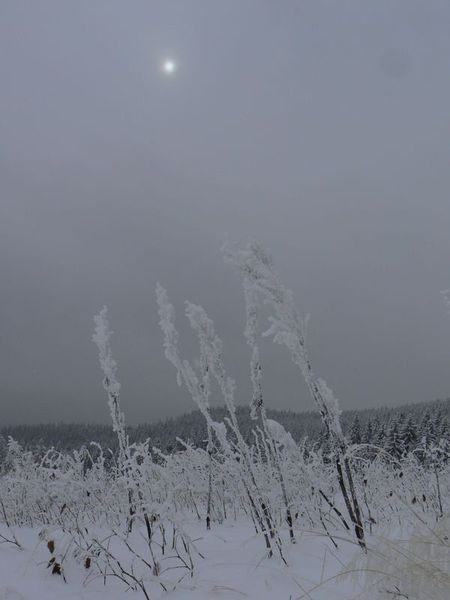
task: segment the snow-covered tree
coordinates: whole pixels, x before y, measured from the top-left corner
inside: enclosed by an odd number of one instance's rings
[[[437,434],[438,426],[437,413],[427,410],[424,415],[420,424],[419,433],[421,447],[429,447],[436,444],[437,440]]]
[[[409,415],[400,429],[400,433],[401,443],[405,451],[408,452],[414,450],[417,444],[418,438],[416,425],[412,416],[413,415]]]
[[[373,423],[371,418],[369,418],[364,429],[364,431],[362,435],[362,439],[363,443],[368,444],[372,444],[375,443],[373,439],[374,435]]]
[[[361,425],[359,417],[357,413],[356,413],[352,421],[349,431],[349,439],[350,443],[355,444],[359,444],[362,442]]]
[[[399,424],[398,419],[394,418],[391,422],[389,426],[386,438],[385,447],[386,451],[394,458],[398,461],[404,453],[404,449],[400,432],[400,428]]]

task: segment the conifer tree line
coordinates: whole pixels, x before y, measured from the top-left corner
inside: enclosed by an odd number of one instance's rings
[[[441,443],[450,444],[450,399],[400,406],[344,411],[341,417],[344,432],[350,444],[369,444],[382,448],[397,458],[416,449],[432,447]],[[23,448],[41,454],[51,447],[65,452],[77,450],[95,440],[105,447],[117,452],[117,438],[109,425],[91,424],[60,424],[47,424],[8,426],[0,429],[0,461],[5,452],[9,435],[20,443]],[[173,452],[184,449],[180,439],[196,447],[206,447],[207,439],[204,420],[199,411],[192,411],[185,414],[156,422],[127,427],[130,442],[141,442],[150,437],[153,445],[165,452]],[[282,411],[267,409],[268,417],[277,421],[290,433],[295,441],[299,443],[306,439],[306,446],[327,452],[327,439],[318,414],[314,412]],[[246,441],[250,441],[254,425],[247,407],[237,406],[237,415],[242,433]],[[224,418],[225,409],[218,407],[210,409],[213,416],[218,422]]]
[[[450,404],[443,402],[435,402],[431,406],[421,405],[404,407],[394,410],[381,409],[377,411],[372,411],[367,415],[357,412],[347,414],[346,432],[350,444],[368,444],[382,448],[395,458],[399,459],[405,454],[422,449],[426,450],[441,445],[448,447],[450,439],[449,420],[448,409]]]

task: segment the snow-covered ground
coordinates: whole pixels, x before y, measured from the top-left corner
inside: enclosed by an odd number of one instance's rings
[[[296,545],[284,544],[284,550],[289,566],[285,566],[279,558],[265,559],[260,536],[255,535],[249,524],[244,523],[216,525],[208,532],[201,523],[190,523],[187,528],[198,550],[204,557],[197,556],[193,578],[186,576],[174,591],[152,588],[151,598],[164,597],[173,600],[232,600],[246,598],[250,600],[288,600],[298,598],[321,600],[349,600],[358,590],[351,582],[332,579],[327,583],[323,582],[342,571],[343,560],[357,552],[353,544],[339,543],[339,557],[328,538],[321,535],[302,533]],[[66,557],[64,564],[65,583],[61,576],[53,575],[47,566],[50,556],[46,543],[39,538],[39,529],[20,529],[14,530],[23,550],[6,543],[0,545],[0,600],[65,600],[78,599],[117,600],[127,597],[145,598],[142,592],[129,592],[123,583],[111,578],[104,582],[102,578],[86,581],[87,573],[85,567],[70,557]]]

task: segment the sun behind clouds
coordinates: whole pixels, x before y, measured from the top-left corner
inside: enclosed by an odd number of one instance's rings
[[[165,74],[170,75],[174,74],[177,70],[177,66],[175,62],[171,59],[167,59],[163,61],[162,66],[162,70]]]

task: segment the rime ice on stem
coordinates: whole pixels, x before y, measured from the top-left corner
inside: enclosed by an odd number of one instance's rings
[[[364,532],[358,499],[357,498],[349,460],[346,455],[347,443],[341,429],[339,404],[324,380],[316,376],[312,368],[306,345],[306,334],[308,318],[302,319],[295,307],[292,291],[283,286],[273,268],[272,260],[258,243],[251,241],[244,250],[236,250],[227,245],[223,248],[225,260],[237,267],[243,276],[247,296],[249,290],[253,290],[255,296],[272,307],[274,314],[269,318],[270,326],[264,335],[273,337],[275,342],[286,346],[290,352],[292,360],[300,369],[312,397],[318,408],[330,438],[335,446],[338,480],[349,515],[355,526],[355,533],[361,547],[365,549]]]
[[[109,323],[107,317],[107,307],[104,305],[99,314],[94,317],[95,329],[92,339],[98,348],[100,365],[104,375],[103,385],[108,395],[108,404],[110,411],[113,426],[113,430],[117,433],[119,444],[119,448],[122,462],[128,458],[128,441],[125,429],[125,419],[124,414],[120,408],[120,384],[116,378],[117,364],[112,355],[110,344],[110,339],[113,333],[109,328]]]
[[[178,335],[174,323],[174,308],[169,302],[165,289],[158,284],[156,292],[160,319],[160,325],[164,335],[164,345],[166,357],[176,367],[178,383],[184,382],[193,399],[206,419],[207,424],[214,432],[227,459],[232,458],[238,468],[238,473],[248,499],[255,520],[264,536],[269,557],[273,555],[272,546],[274,540],[281,558],[285,561],[282,551],[280,538],[276,532],[269,505],[268,499],[264,497],[259,488],[250,451],[239,429],[234,402],[235,381],[226,374],[222,359],[222,342],[215,332],[213,323],[201,306],[186,302],[186,315],[199,340],[201,357],[200,364],[203,369],[200,380],[188,361],[181,359],[178,350]],[[224,399],[229,416],[226,420],[235,437],[234,441],[228,440],[226,426],[222,423],[217,423],[211,418],[208,401],[210,376],[214,377]]]

